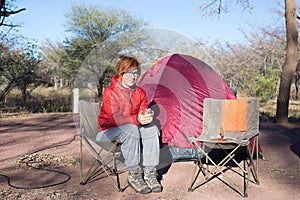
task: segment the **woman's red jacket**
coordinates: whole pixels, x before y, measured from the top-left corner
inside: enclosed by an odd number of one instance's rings
[[[98,119],[98,132],[114,127],[116,127],[125,124],[132,124],[139,125],[139,122],[137,120],[137,116],[140,110],[142,110],[148,107],[146,93],[143,89],[136,86],[132,88],[124,88],[118,80],[118,76],[113,76],[111,81],[111,85],[104,90],[101,109]]]

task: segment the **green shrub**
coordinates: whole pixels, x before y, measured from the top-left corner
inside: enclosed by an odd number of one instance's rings
[[[277,96],[277,86],[280,73],[280,69],[270,69],[264,74],[257,70],[254,70],[246,72],[242,71],[241,73],[241,77],[243,77],[243,86],[244,92],[248,95],[246,96],[251,96],[260,98],[260,101],[264,102]]]

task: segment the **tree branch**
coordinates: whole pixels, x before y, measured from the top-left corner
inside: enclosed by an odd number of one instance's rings
[[[0,12],[0,16],[7,17],[11,15],[12,14],[16,14],[22,11],[26,10],[26,8],[24,8],[14,11],[7,11],[5,10]]]
[[[0,22],[0,26],[13,27],[11,28],[18,27],[22,27],[20,25],[6,24],[2,22]]]
[[[220,0],[215,0],[211,2],[207,5],[206,5],[201,9],[204,10],[210,7],[216,3],[216,2]],[[221,3],[220,1],[219,4]]]
[[[8,4],[7,6],[5,3],[5,0],[0,0],[0,26],[4,26],[15,27],[14,25],[4,24],[4,22],[5,18],[10,16],[11,15],[16,14],[25,10],[27,9],[23,8],[17,10],[11,11],[13,10],[7,9]]]

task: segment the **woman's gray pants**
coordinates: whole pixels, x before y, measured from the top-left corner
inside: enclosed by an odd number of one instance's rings
[[[111,128],[100,132],[97,135],[96,140],[100,142],[108,142],[119,138],[121,143],[121,148],[122,154],[125,160],[125,163],[128,168],[133,170],[139,168],[141,154],[142,152],[142,159],[144,168],[153,168],[157,166],[159,162],[159,151],[160,153],[159,137],[160,133],[158,129],[154,124],[150,124],[146,126],[137,126],[133,124],[126,124],[118,127]]]

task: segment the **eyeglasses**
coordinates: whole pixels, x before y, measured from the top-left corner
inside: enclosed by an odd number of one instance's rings
[[[130,75],[134,75],[132,76],[136,77],[140,75],[140,72],[136,70],[131,72],[126,72],[123,74]]]

